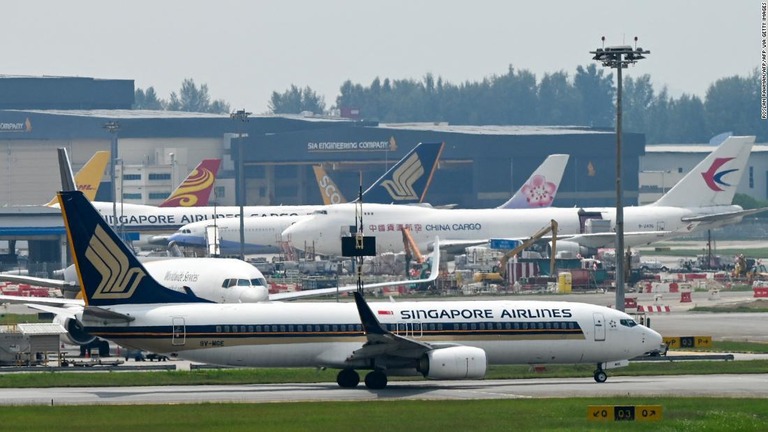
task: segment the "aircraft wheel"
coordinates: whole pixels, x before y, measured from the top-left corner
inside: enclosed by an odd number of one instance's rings
[[[594,378],[596,382],[601,383],[605,382],[607,379],[607,374],[602,370],[596,370],[594,373]]]
[[[337,383],[340,387],[345,388],[354,388],[359,384],[360,378],[358,374],[355,370],[351,369],[343,369],[338,373],[337,378]]]
[[[367,374],[365,378],[365,384],[368,389],[376,390],[385,388],[388,382],[387,377],[385,373],[380,371],[372,371]]]

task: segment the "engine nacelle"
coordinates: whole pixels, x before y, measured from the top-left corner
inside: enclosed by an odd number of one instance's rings
[[[53,322],[60,324],[68,331],[64,336],[71,344],[80,345],[86,345],[94,341],[96,337],[84,331],[82,324],[77,319],[60,315],[56,315]]]
[[[564,240],[556,242],[556,256],[560,258],[576,258],[577,256],[584,257],[588,257],[596,255],[597,251],[595,248],[590,248],[571,241]],[[548,252],[552,254],[552,245],[550,241],[548,244]]]
[[[418,367],[418,371],[422,373],[424,377],[431,379],[449,380],[472,379],[482,379],[485,375],[487,368],[487,359],[485,351],[479,348],[459,346],[432,350],[425,353],[419,361]]]

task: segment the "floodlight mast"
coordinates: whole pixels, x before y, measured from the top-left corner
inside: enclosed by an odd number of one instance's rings
[[[617,69],[616,133],[616,211],[615,222],[616,234],[615,249],[616,265],[615,270],[616,302],[615,306],[617,310],[625,311],[625,291],[624,287],[625,277],[625,264],[629,267],[630,261],[625,263],[624,252],[624,227],[623,204],[622,169],[622,70],[630,65],[645,58],[644,54],[650,54],[650,51],[637,47],[637,37],[635,37],[635,48],[628,46],[614,46],[604,47],[606,37],[602,36],[603,47],[590,52],[593,56],[593,60],[601,62],[604,67]]]
[[[253,113],[241,109],[230,114],[230,118],[237,121],[238,137],[238,152],[236,193],[237,197],[237,202],[239,206],[240,228],[240,259],[244,261],[245,257],[244,219],[245,189],[243,153],[243,124],[248,121],[248,116]]]

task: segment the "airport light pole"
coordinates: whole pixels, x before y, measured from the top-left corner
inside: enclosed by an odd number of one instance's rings
[[[240,243],[240,259],[245,261],[244,246],[244,212],[245,188],[243,154],[243,133],[242,129],[244,123],[248,121],[248,116],[252,113],[241,109],[230,114],[230,118],[234,120],[239,121],[237,125],[238,133],[238,150],[237,173],[236,194],[239,207]]]
[[[113,214],[112,227],[115,232],[117,232],[117,199],[116,195],[117,191],[116,184],[116,163],[118,156],[118,139],[117,135],[121,125],[116,121],[108,121],[103,126],[111,135],[110,158],[110,169],[111,191],[113,206]]]
[[[625,296],[624,283],[625,279],[624,254],[624,228],[622,174],[622,70],[644,58],[644,54],[650,54],[650,52],[637,47],[637,37],[635,37],[635,48],[628,46],[603,47],[590,52],[593,56],[593,60],[601,62],[604,67],[616,68],[617,72],[616,132],[616,214],[615,219],[616,234],[615,249],[616,265],[615,269],[616,299],[615,309],[625,311]],[[606,37],[602,37],[603,45]]]

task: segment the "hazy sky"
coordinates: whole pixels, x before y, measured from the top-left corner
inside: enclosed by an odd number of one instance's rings
[[[211,98],[227,100],[233,109],[244,108],[258,114],[265,112],[272,91],[284,92],[291,84],[310,87],[324,97],[327,108],[334,104],[340,86],[346,79],[368,86],[375,77],[398,79],[421,79],[427,72],[453,83],[505,74],[509,65],[534,72],[539,80],[544,73],[565,70],[572,77],[577,66],[593,63],[589,51],[601,46],[601,36],[606,36],[607,45],[631,44],[637,35],[640,46],[651,51],[647,59],[628,70],[628,75],[650,74],[655,86],[667,85],[671,94],[690,93],[704,97],[707,87],[719,77],[750,74],[760,61],[760,0],[716,1],[507,1],[374,1],[354,0],[295,1],[226,1],[177,0],[87,1],[32,0],[4,2],[0,38],[4,45],[0,74],[77,76],[135,80],[136,88],[154,87],[161,98],[167,98],[187,77],[208,85]]]

